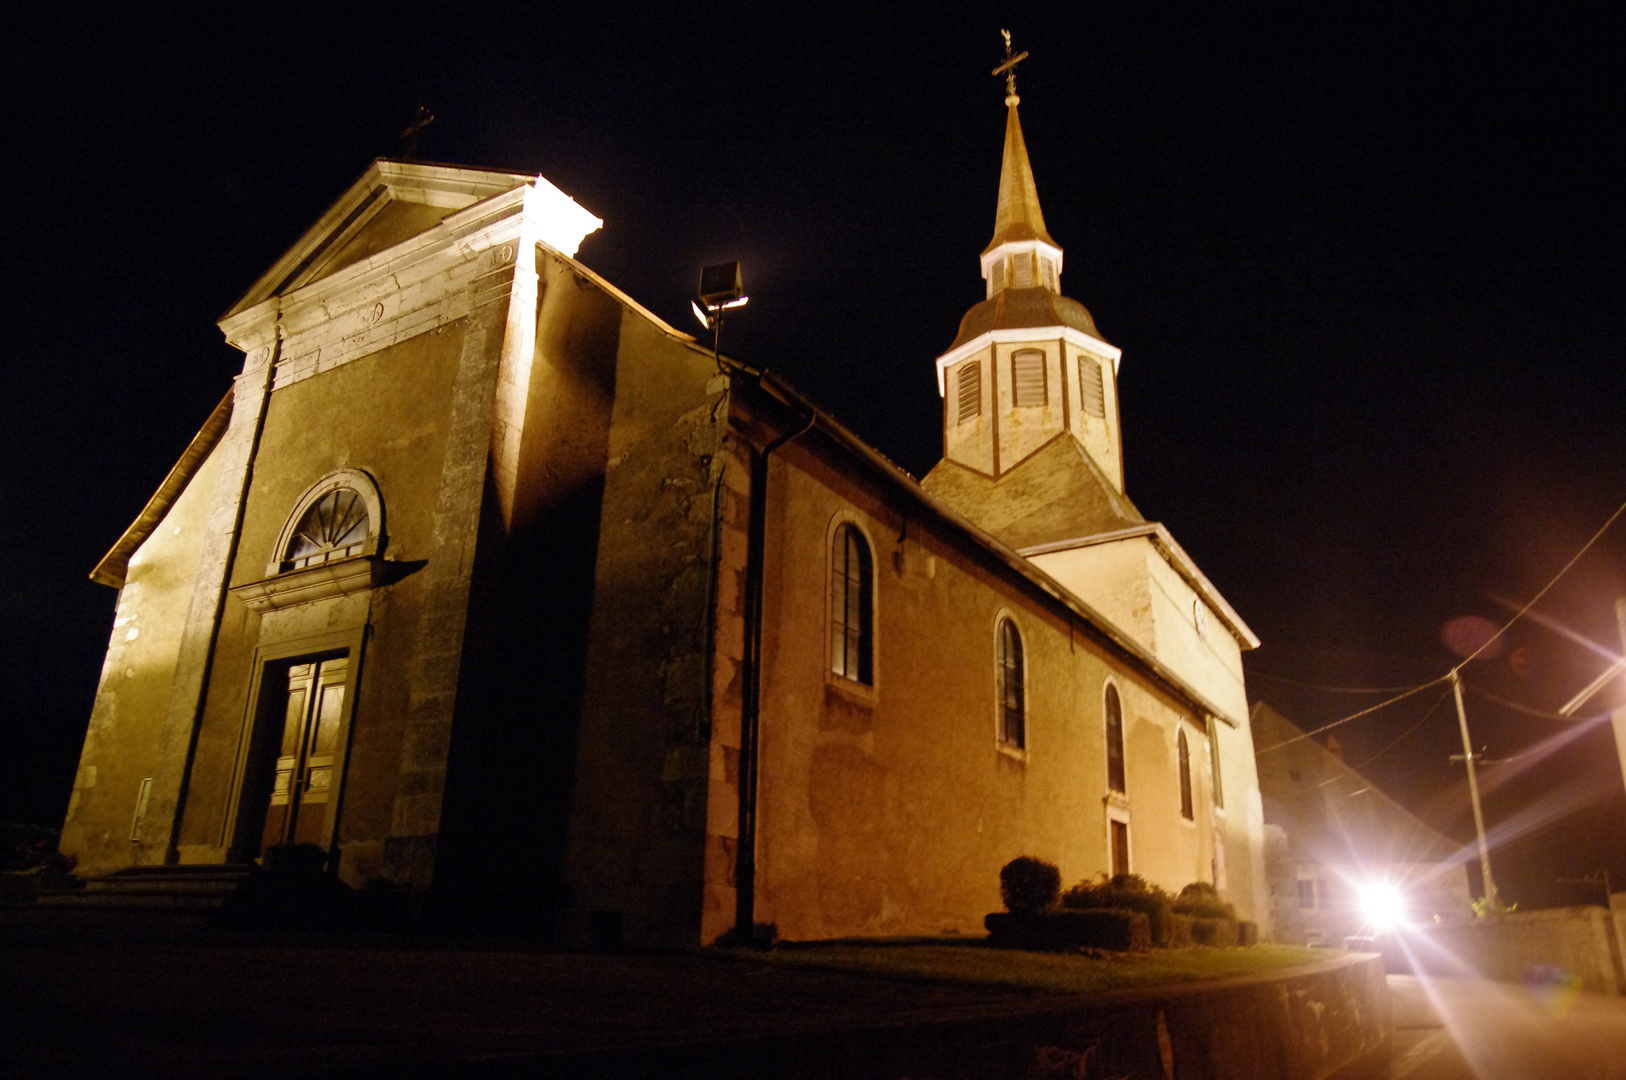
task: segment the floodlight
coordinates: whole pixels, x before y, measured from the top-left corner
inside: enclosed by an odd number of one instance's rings
[[[1381,932],[1403,927],[1406,920],[1405,902],[1400,890],[1391,884],[1374,882],[1362,886],[1359,891],[1362,911],[1368,923],[1376,930]]]
[[[711,319],[704,310],[695,302],[691,300],[691,308],[696,318],[700,323],[703,328],[711,329]]]
[[[709,310],[715,310],[720,307],[731,306],[731,302],[742,299],[743,293],[742,277],[739,261],[705,267],[702,271],[699,292],[699,300]]]

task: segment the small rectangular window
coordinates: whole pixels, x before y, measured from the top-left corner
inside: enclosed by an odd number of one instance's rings
[[[1214,718],[1208,717],[1207,722],[1209,749],[1212,777],[1213,804],[1217,808],[1224,808],[1224,803],[1221,764],[1218,741],[1218,730]]]
[[[967,360],[959,366],[956,379],[958,414],[957,422],[962,424],[980,415],[981,395],[980,360]]]
[[[1316,892],[1314,879],[1302,878],[1297,881],[1298,906],[1302,910],[1316,910]]]
[[[1048,259],[1040,259],[1042,284],[1051,291],[1058,291],[1056,282],[1055,267],[1053,261]]]
[[[1103,376],[1101,366],[1096,360],[1081,353],[1078,358],[1080,397],[1081,409],[1088,416],[1105,417]]]
[[[990,295],[1003,289],[1006,282],[1006,274],[1005,259],[1000,259],[992,265],[990,277]]]
[[[1113,819],[1110,823],[1110,856],[1113,875],[1130,874],[1128,823]]]
[[[1044,353],[1038,350],[1020,350],[1013,355],[1012,363],[1013,405],[1017,407],[1043,406],[1047,404],[1046,366]]]
[[[143,778],[139,786],[130,834],[130,841],[141,841],[143,824],[149,801],[154,777]]]

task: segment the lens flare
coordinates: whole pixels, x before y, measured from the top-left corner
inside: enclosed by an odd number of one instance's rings
[[[1384,883],[1369,883],[1361,887],[1360,894],[1361,907],[1367,922],[1380,933],[1403,927],[1407,918],[1404,899],[1400,891],[1392,885]]]

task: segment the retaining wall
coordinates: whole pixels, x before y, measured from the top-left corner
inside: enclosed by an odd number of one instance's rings
[[[1032,1005],[933,1012],[930,1016],[877,1026],[746,1036],[737,1040],[611,1048],[578,1053],[458,1062],[445,1072],[460,1077],[583,1077],[806,1078],[825,1077],[927,1080],[1131,1077],[1135,1080],[1340,1080],[1387,1076],[1391,1030],[1389,993],[1380,956],[1353,954],[1310,967],[1211,983],[1088,996],[1036,997]]]

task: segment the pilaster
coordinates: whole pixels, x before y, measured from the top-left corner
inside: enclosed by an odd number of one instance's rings
[[[473,281],[471,309],[454,386],[443,468],[434,512],[433,551],[426,568],[427,590],[411,667],[408,707],[386,856],[393,879],[422,889],[431,883],[441,820],[474,561],[488,465],[496,467],[499,490],[506,490],[505,516],[511,506],[515,464],[536,316],[537,287],[532,246],[497,248],[491,257],[496,267]],[[516,273],[516,264],[530,261],[529,274]]]
[[[140,865],[178,862],[177,842],[187,783],[224,599],[277,354],[275,323],[269,322],[246,343],[244,371],[236,377],[230,423],[213,453],[220,456],[221,466],[211,503],[202,550],[175,667],[168,711],[160,735],[156,765],[143,821],[148,823],[135,858]]]

